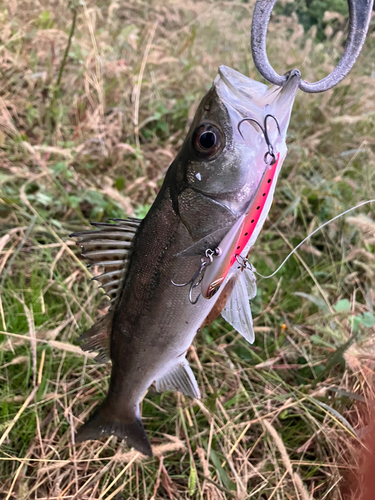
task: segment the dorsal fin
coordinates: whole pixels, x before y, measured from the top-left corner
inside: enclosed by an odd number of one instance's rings
[[[111,331],[114,308],[122,288],[129,262],[133,239],[141,222],[141,219],[130,218],[128,219],[111,219],[114,223],[90,223],[98,229],[73,233],[69,236],[78,239],[77,243],[81,248],[81,255],[90,261],[87,267],[95,265],[104,267],[104,272],[91,279],[100,282],[102,288],[110,299],[111,305],[106,315],[93,325],[90,329],[80,336],[78,340],[84,342],[81,346],[83,350],[100,352],[95,360],[106,363],[110,358],[109,347],[110,343],[109,339]]]

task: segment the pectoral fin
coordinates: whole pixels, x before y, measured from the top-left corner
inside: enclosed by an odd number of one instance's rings
[[[194,399],[200,399],[200,393],[196,379],[186,359],[183,359],[183,361],[175,366],[164,376],[156,381],[156,391],[161,392],[175,390],[180,392]]]
[[[232,292],[222,312],[222,317],[236,329],[251,345],[255,339],[252,317],[249,300],[253,298],[256,294],[256,280],[253,271],[245,267],[245,269],[239,271],[231,278],[228,284],[234,279],[234,283]]]
[[[214,249],[219,245],[223,238],[230,228],[225,227],[211,233],[207,235],[195,243],[184,250],[175,255],[178,256],[194,256],[198,255],[200,256],[204,253],[207,248]]]

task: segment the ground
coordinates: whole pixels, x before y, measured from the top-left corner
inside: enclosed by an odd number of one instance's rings
[[[222,499],[357,499],[362,477],[363,438],[368,425],[367,403],[372,393],[375,284],[375,206],[368,203],[322,228],[290,258],[272,278],[258,280],[258,293],[252,304],[257,337],[252,347],[221,319],[199,332],[188,355],[202,394],[202,401],[192,401],[173,391],[160,395],[152,387],[143,399],[142,414],[156,457],[144,458],[113,438],[74,446],[74,431],[104,396],[111,367],[97,364],[74,343],[78,336],[103,314],[106,306],[68,234],[88,227],[89,221],[104,221],[111,217],[143,216],[153,201],[167,169],[182,142],[199,100],[210,86],[220,64],[226,64],[255,79],[260,79],[251,61],[249,38],[253,2],[184,1],[82,1],[10,0],[0,4],[0,428],[0,498],[5,499]],[[297,94],[288,137],[288,153],[268,219],[249,258],[261,274],[269,276],[304,237],[335,216],[361,202],[375,198],[375,36],[372,30],[352,73],[334,89],[321,95]],[[306,33],[295,16],[277,16],[269,27],[269,56],[279,73],[297,66],[309,82],[325,76],[337,63],[346,32],[326,28],[326,39],[318,44],[313,27]]]

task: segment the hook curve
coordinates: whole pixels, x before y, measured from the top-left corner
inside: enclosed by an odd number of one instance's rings
[[[345,47],[344,54],[336,67],[329,75],[317,82],[310,83],[303,80],[300,81],[299,88],[303,91],[309,93],[316,93],[323,92],[333,87],[337,84],[348,74],[355,62],[362,48],[368,29],[374,0],[347,0],[349,8],[349,26],[348,37]],[[277,0],[257,0],[254,9],[251,33],[251,42],[252,54],[255,66],[259,72],[265,79],[274,84],[282,87],[286,81],[286,76],[282,76],[275,72],[269,62],[266,51],[266,37],[268,25],[273,8]]]

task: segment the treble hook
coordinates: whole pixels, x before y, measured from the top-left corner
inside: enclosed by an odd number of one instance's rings
[[[344,53],[340,61],[331,74],[317,82],[311,83],[301,80],[298,87],[303,91],[309,93],[316,93],[323,92],[333,87],[337,84],[346,76],[353,66],[362,48],[368,30],[373,4],[373,0],[348,0],[349,12],[349,31]],[[286,83],[287,77],[279,75],[272,67],[269,62],[266,51],[266,39],[268,23],[276,0],[257,0],[254,9],[251,33],[251,42],[252,54],[255,66],[261,75],[267,80],[275,85],[282,86]]]
[[[268,134],[267,123],[267,119],[271,118],[275,121],[279,135],[281,135],[280,127],[277,118],[271,114],[267,114],[264,119],[264,127],[262,127],[260,123],[255,119],[250,117],[246,117],[239,122],[237,126],[238,131],[244,140],[243,134],[240,129],[241,124],[244,122],[252,122],[256,123],[261,130],[264,136],[266,144],[267,144],[268,150],[265,155],[264,158],[265,163],[269,165],[273,165],[276,161],[276,156],[274,152],[274,147],[270,139]],[[273,159],[269,162],[267,160],[267,156],[269,156]]]
[[[250,263],[248,259],[240,255],[236,254],[235,258],[240,267],[241,271],[244,271],[244,269],[247,269],[251,271],[254,271],[254,268],[252,264]]]
[[[221,254],[221,250],[218,248],[214,250],[208,249],[205,252],[205,257],[201,257],[201,262],[200,266],[189,281],[181,284],[175,283],[173,279],[170,280],[172,284],[177,287],[182,287],[190,285],[189,290],[189,300],[191,304],[195,305],[198,301],[201,295],[200,292],[194,301],[192,293],[194,289],[198,287],[201,283],[203,279],[206,267],[212,264],[214,256],[218,256]]]

